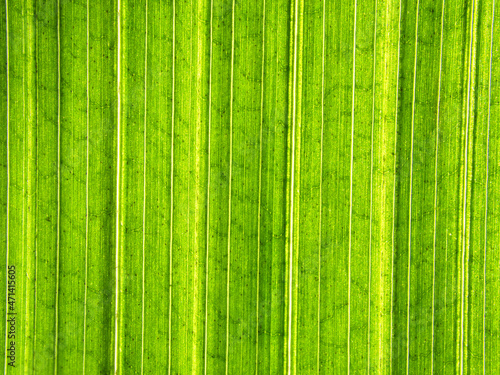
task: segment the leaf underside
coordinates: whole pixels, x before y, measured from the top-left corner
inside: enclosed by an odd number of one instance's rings
[[[6,374],[362,374],[500,374],[500,133],[500,42],[499,3],[494,0],[449,1],[343,0],[321,1],[133,0],[71,1],[6,0],[0,11],[0,173],[1,286],[6,298],[1,306],[0,345],[4,348],[3,369]]]

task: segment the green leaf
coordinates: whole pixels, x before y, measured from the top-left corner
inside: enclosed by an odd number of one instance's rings
[[[500,227],[500,71],[498,5],[495,0],[451,1],[335,1],[147,0],[62,1],[6,0],[0,11],[0,173],[1,288],[5,293],[0,334],[5,374],[157,374],[360,374],[495,374],[499,372]]]

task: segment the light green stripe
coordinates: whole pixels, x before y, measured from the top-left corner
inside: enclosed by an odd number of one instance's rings
[[[356,313],[352,304],[353,296],[359,291],[350,276],[357,277],[357,272],[364,272],[368,270],[354,269],[348,264],[349,257],[357,258],[356,239],[359,233],[352,231],[357,227],[356,210],[353,199],[356,195],[356,175],[352,174],[359,159],[355,159],[357,130],[356,121],[356,96],[360,93],[353,85],[357,80],[359,70],[354,71],[354,60],[358,51],[354,50],[354,42],[363,26],[359,21],[358,16],[362,16],[354,1],[348,3],[337,1],[332,3],[326,2],[325,36],[324,119],[323,142],[323,204],[321,260],[320,353],[320,373],[349,373],[354,355],[362,356],[366,359],[366,345],[362,348],[355,348],[351,339],[355,339],[357,332],[349,323],[356,321]],[[367,108],[368,116],[371,117],[371,101]],[[374,29],[372,24],[366,26],[370,32]],[[369,193],[369,174],[370,170],[368,164],[368,189]],[[362,250],[368,255],[368,246]],[[373,59],[366,62],[372,67]],[[367,85],[372,86],[371,76]],[[366,369],[365,361],[362,368]],[[369,204],[362,209],[369,208]],[[369,231],[362,234],[369,235]],[[372,98],[371,92],[367,95]]]
[[[142,339],[141,341],[142,323],[143,247],[143,225],[144,195],[148,193],[144,189],[145,145],[144,141],[145,125],[144,121],[145,101],[145,30],[146,12],[145,1],[135,2],[122,1],[120,11],[121,33],[120,70],[121,78],[119,90],[121,94],[120,143],[120,167],[119,234],[118,252],[119,256],[118,322],[117,365],[117,374],[130,372],[141,373]]]
[[[289,30],[290,4],[285,0],[277,2],[266,1],[264,25],[263,45],[264,61],[262,83],[263,94],[262,121],[261,154],[260,231],[259,279],[258,354],[259,352],[257,373],[272,374],[281,373],[285,365],[285,351],[286,329],[285,318],[287,313],[286,288],[286,212],[287,139],[289,126],[288,117],[288,88],[290,68],[289,63]]]
[[[369,358],[369,347],[368,342],[370,327],[369,323],[370,285],[371,236],[370,229],[372,199],[371,195],[372,173],[372,141],[374,94],[374,57],[376,53],[374,43],[374,36],[376,21],[375,1],[368,2],[357,2],[355,40],[355,67],[352,124],[352,140],[351,147],[353,157],[351,171],[352,182],[351,187],[351,244],[350,267],[350,329],[349,360],[351,373],[361,373],[367,371]]]
[[[392,313],[392,290],[395,282],[392,277],[393,243],[395,171],[395,154],[397,122],[398,84],[398,50],[393,47],[398,45],[399,33],[399,2],[393,1],[377,1],[375,60],[374,117],[372,140],[372,187],[373,191],[372,200],[372,238],[370,312],[369,332],[370,336],[370,360],[369,365],[370,373],[391,373]]]
[[[498,303],[500,296],[500,270],[498,266],[500,259],[497,243],[500,234],[499,227],[500,207],[499,203],[500,181],[500,167],[498,163],[500,156],[500,136],[497,123],[500,116],[500,55],[497,47],[500,40],[500,23],[497,18],[500,13],[500,5],[498,1],[494,1],[492,7],[492,13],[494,17],[491,46],[492,50],[490,63],[489,102],[489,136],[488,159],[488,211],[486,253],[487,264],[486,269],[486,339],[485,347],[486,355],[486,373],[494,373],[500,371],[500,364],[495,359],[500,353],[500,334],[497,322],[500,316],[500,307]]]
[[[439,133],[437,174],[438,184],[437,188],[436,245],[434,323],[434,339],[433,368],[436,373],[456,373],[455,365],[459,360],[456,351],[456,344],[459,339],[459,332],[457,328],[460,311],[457,307],[457,294],[461,292],[458,283],[459,277],[459,239],[458,228],[460,211],[458,193],[461,185],[459,172],[461,147],[459,143],[463,127],[461,116],[463,93],[460,86],[465,76],[462,44],[465,43],[464,20],[461,16],[465,10],[464,5],[449,1],[445,1],[444,14],[442,71],[440,100]],[[455,187],[450,190],[449,186]]]
[[[83,368],[83,361],[85,298],[86,203],[87,149],[87,79],[86,75],[87,57],[86,33],[87,25],[87,10],[86,3],[78,4],[62,3],[60,9],[60,63],[61,69],[60,82],[60,206],[59,301],[58,356],[57,373],[80,373]],[[66,36],[72,32],[76,33],[72,38]]]
[[[492,2],[488,1],[477,7],[476,21],[477,29],[475,33],[476,47],[474,62],[476,73],[473,83],[477,88],[473,98],[476,110],[472,112],[470,120],[474,125],[472,145],[472,165],[471,176],[472,180],[471,193],[469,200],[471,206],[470,217],[469,248],[469,294],[467,342],[467,367],[464,368],[464,372],[473,373],[483,373],[487,370],[484,367],[486,358],[484,348],[486,340],[484,329],[485,325],[484,315],[485,311],[485,254],[487,222],[486,218],[487,210],[487,183],[488,131],[489,87],[489,77],[492,22]]]
[[[208,31],[209,3],[205,1],[192,1],[190,7],[184,7],[175,3],[175,43],[174,112],[173,125],[174,129],[173,152],[174,166],[173,173],[172,280],[172,310],[171,373],[185,373],[202,374],[204,366],[205,301],[206,224],[206,192],[207,160],[207,133],[206,129],[208,105],[204,102],[208,96],[208,78],[209,46]]]
[[[229,300],[227,373],[256,373],[257,318],[256,314],[257,304],[257,281],[259,244],[258,242],[259,186],[260,147],[262,76],[262,34],[263,6],[262,2],[255,3],[235,2],[233,14],[233,55],[232,78],[232,160],[230,172],[230,226],[229,248],[230,254],[228,296]]]
[[[117,134],[116,129],[116,43],[108,44],[110,40],[116,40],[117,31],[116,0],[108,0],[104,2],[90,2],[88,10],[89,33],[88,90],[88,119],[89,123],[88,142],[88,227],[87,272],[87,294],[86,307],[87,321],[85,343],[85,374],[110,373],[113,368],[114,303],[115,218],[116,138]]]
[[[168,366],[169,326],[169,272],[170,214],[170,179],[172,91],[172,9],[169,4],[153,1],[148,1],[148,28],[147,85],[146,122],[148,126],[146,138],[147,155],[146,174],[146,186],[147,196],[145,212],[146,216],[145,245],[144,314],[146,318],[144,324],[144,374],[156,374],[159,368],[166,372]]]
[[[8,168],[9,110],[9,78],[8,74],[9,70],[9,35],[7,26],[8,22],[8,2],[6,1],[5,6],[1,6],[0,13],[0,31],[0,50],[0,80],[1,84],[0,91],[0,116],[3,124],[0,131],[0,178],[1,182],[0,187],[0,229],[4,234],[0,242],[0,248],[4,249],[5,257],[0,258],[0,269],[5,270],[6,274],[0,280],[0,290],[7,294],[8,278],[8,272],[7,263],[8,257],[7,253],[8,239],[8,189],[9,181],[8,183],[9,172]],[[8,353],[10,348],[6,325],[2,324],[0,328],[0,347],[4,348],[5,353]],[[6,318],[6,314],[8,310],[8,304],[1,304],[0,309],[0,315],[3,322]],[[8,360],[7,354],[0,363],[5,372]]]
[[[409,355],[407,367],[410,374],[416,371],[429,372],[432,365],[432,340],[433,326],[432,313],[433,309],[432,298],[434,267],[433,268],[434,221],[436,142],[437,103],[439,86],[441,31],[441,3],[428,3],[422,0],[419,7],[418,32],[418,43],[416,51],[413,103],[412,172],[410,232],[410,241],[409,279],[409,339]]]
[[[232,23],[232,1],[216,1],[212,4],[211,47],[212,58],[210,90],[211,103],[210,126],[210,161],[209,170],[210,188],[208,193],[210,210],[208,217],[208,257],[207,270],[208,274],[207,287],[207,300],[206,327],[207,333],[205,374],[223,374],[226,370],[226,331],[227,319],[228,235],[228,216],[230,148],[229,150],[230,124],[231,60]]]
[[[36,78],[37,118],[37,163],[36,224],[36,272],[35,319],[34,362],[30,370],[49,374],[56,372],[56,335],[57,313],[58,261],[59,246],[58,231],[58,211],[59,169],[58,146],[59,122],[58,100],[59,95],[58,84],[58,58],[59,54],[58,33],[58,2],[55,0],[44,3],[36,3],[36,52],[37,74]]]

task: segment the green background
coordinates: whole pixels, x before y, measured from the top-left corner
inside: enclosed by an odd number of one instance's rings
[[[16,368],[8,366],[7,303],[0,304],[2,369],[7,374],[500,374],[500,6],[495,0],[86,0],[5,0],[0,8],[0,290],[7,292],[7,265],[16,265]]]

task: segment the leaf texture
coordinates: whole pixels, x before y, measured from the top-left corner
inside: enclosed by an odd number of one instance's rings
[[[6,0],[0,10],[0,211],[2,288],[6,300],[1,305],[0,345],[4,348],[3,371],[7,374],[360,374],[495,374],[500,372],[499,291],[500,94],[499,5],[495,0],[339,1],[142,0],[66,1]]]

